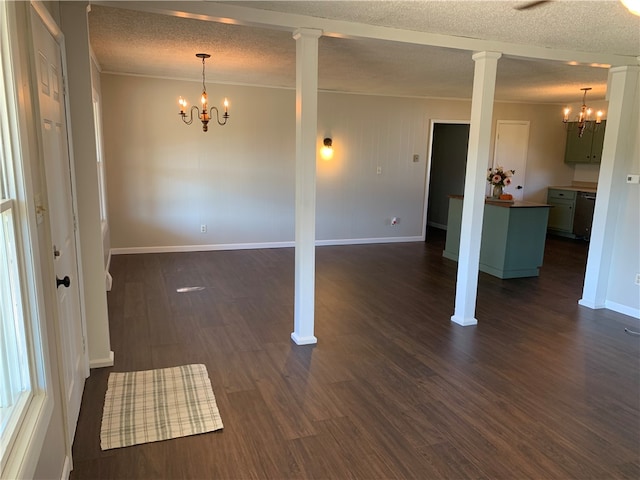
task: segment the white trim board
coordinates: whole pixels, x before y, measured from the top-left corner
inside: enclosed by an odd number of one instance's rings
[[[153,253],[169,253],[211,251],[241,250],[254,249],[287,248],[291,248],[295,247],[295,241],[288,241],[284,242],[243,243],[231,244],[188,245],[182,246],[162,246],[111,248],[110,255],[140,254]],[[409,236],[407,237],[390,237],[368,238],[345,239],[323,240],[316,240],[316,246],[333,246],[348,245],[371,244],[421,242],[425,240],[420,236]]]
[[[634,308],[614,302],[607,300],[605,302],[605,308],[637,319],[640,319],[640,308]]]
[[[632,317],[640,320],[640,309],[638,309],[607,300],[605,300],[604,304],[595,304],[592,302],[582,299],[581,298],[578,302],[579,305],[595,310],[602,309],[606,309]]]
[[[72,469],[71,465],[71,461],[70,457],[66,454],[64,461],[63,468],[61,476],[61,480],[68,480]]]
[[[107,358],[97,359],[91,360],[90,363],[89,367],[92,368],[97,368],[110,367],[114,365],[114,352],[110,350],[109,355]]]

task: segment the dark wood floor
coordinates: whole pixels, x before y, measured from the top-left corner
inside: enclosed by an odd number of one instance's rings
[[[292,249],[116,256],[112,262],[113,288],[108,297],[115,367],[93,370],[87,380],[74,447],[73,479],[98,478],[285,479],[289,478],[516,479],[528,478],[579,479],[640,478],[640,339],[624,333],[624,327],[638,328],[638,321],[606,310],[594,311],[579,306],[587,244],[558,238],[548,239],[543,270],[538,278],[503,280],[480,273],[476,327],[462,327],[452,323],[456,264],[442,257],[443,235],[431,231],[428,242],[317,248],[316,346],[296,346],[289,340],[293,322],[293,277],[294,253]],[[209,372],[225,428],[219,432],[101,452],[99,445],[100,421],[109,372],[151,369],[189,363],[205,363]],[[205,286],[204,292],[176,293],[177,287]]]

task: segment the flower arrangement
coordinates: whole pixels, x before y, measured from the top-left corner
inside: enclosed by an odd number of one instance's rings
[[[504,187],[511,184],[511,177],[515,174],[515,170],[505,170],[501,165],[493,169],[489,168],[488,171],[487,180],[491,185]]]

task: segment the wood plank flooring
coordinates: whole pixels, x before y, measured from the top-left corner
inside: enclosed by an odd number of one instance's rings
[[[456,263],[443,258],[444,236],[432,230],[426,243],[323,247],[317,249],[316,346],[296,346],[289,340],[293,324],[294,251],[290,249],[115,256],[112,261],[113,289],[108,295],[112,347],[115,353],[115,367],[93,370],[86,384],[73,451],[73,479],[153,478],[184,479],[542,479],[640,479],[640,339],[624,333],[624,326],[639,330],[639,321],[606,310],[594,311],[578,306],[585,268],[586,243],[549,237],[541,277],[504,280],[480,273],[476,327],[462,327],[450,322],[454,304]],[[208,369],[225,427],[223,431],[102,452],[98,443],[108,372],[160,368],[189,363],[204,363]],[[178,287],[205,286],[203,291],[177,294]]]

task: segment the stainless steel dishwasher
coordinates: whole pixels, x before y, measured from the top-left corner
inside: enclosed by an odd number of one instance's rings
[[[596,194],[588,192],[578,192],[576,200],[575,213],[574,211],[573,233],[577,236],[589,240],[592,226]]]

